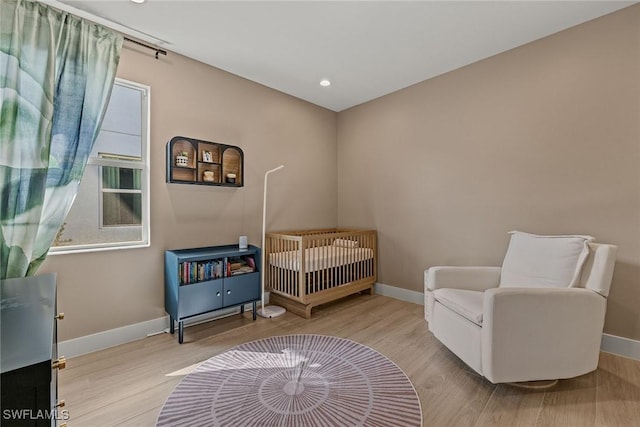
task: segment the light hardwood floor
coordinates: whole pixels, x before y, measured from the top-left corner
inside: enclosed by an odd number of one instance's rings
[[[425,426],[625,426],[640,426],[640,362],[601,352],[599,367],[595,372],[574,379],[561,381],[553,389],[538,391],[525,390],[506,385],[493,385],[470,370],[428,332],[422,306],[376,295],[358,295],[316,308],[311,319],[306,320],[290,313],[278,318],[251,320],[251,312],[186,328],[184,344],[178,345],[176,336],[162,334],[68,360],[66,369],[59,372],[59,396],[66,400],[70,417],[68,427],[139,426],[153,426],[164,400],[184,375],[197,364],[235,345],[268,336],[307,333],[330,335],[348,338],[378,350],[396,363],[410,378],[420,396]]]

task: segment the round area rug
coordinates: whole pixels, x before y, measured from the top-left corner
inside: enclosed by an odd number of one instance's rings
[[[412,384],[403,371],[389,359],[371,348],[347,339],[318,335],[289,335],[271,337],[239,345],[204,362],[180,382],[168,397],[158,417],[157,426],[416,426],[422,426],[422,415],[420,402]]]

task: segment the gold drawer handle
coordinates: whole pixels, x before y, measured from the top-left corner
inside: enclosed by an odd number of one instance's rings
[[[64,399],[60,399],[62,400],[59,400],[56,406],[60,408],[65,407],[66,403]]]
[[[64,369],[66,366],[66,358],[63,356],[60,357],[52,362],[52,368],[55,369]]]
[[[62,312],[58,313],[55,317],[55,319],[60,320],[64,319],[65,315],[64,312]]]

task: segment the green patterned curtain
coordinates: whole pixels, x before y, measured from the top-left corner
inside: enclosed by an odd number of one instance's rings
[[[74,200],[90,152],[98,133],[114,81],[123,40],[122,36],[110,30],[37,2],[24,0],[0,0],[0,274],[0,279],[34,275],[47,253]]]

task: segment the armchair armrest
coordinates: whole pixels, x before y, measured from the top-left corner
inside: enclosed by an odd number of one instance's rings
[[[528,377],[537,380],[569,378],[584,374],[597,368],[598,358],[606,308],[606,299],[594,291],[580,288],[498,288],[488,290],[484,293],[482,335],[482,369],[485,376],[494,383],[516,381],[526,372]]]
[[[478,291],[484,291],[498,286],[500,278],[501,267],[485,266],[434,266],[425,271],[425,287],[427,291],[432,291],[442,288],[451,288]]]

